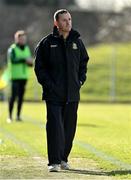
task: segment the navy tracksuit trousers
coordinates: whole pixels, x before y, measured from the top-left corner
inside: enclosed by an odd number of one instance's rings
[[[24,92],[25,94],[25,88],[27,81],[28,80],[24,80],[20,79],[22,80],[12,80],[11,95],[11,96],[9,100],[9,116],[12,120],[12,110],[13,112],[14,103],[16,99],[17,98],[18,98],[17,111],[17,116],[19,119],[20,115],[23,102]]]
[[[78,102],[63,103],[59,103],[46,101],[47,115],[47,125],[46,123],[47,136],[48,156],[49,164],[47,165],[56,164],[60,164],[62,160],[67,162],[68,161],[68,157],[71,150],[74,137],[76,129],[77,120],[77,116]]]

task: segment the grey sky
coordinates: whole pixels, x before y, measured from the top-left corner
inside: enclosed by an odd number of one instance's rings
[[[101,10],[112,10],[119,11],[125,7],[126,7],[130,6],[131,8],[131,0],[105,0],[107,1],[103,0],[75,0],[78,6],[84,9],[94,9],[98,10],[96,9]]]

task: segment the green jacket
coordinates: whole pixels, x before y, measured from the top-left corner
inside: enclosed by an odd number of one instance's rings
[[[11,80],[28,79],[29,73],[29,67],[26,63],[26,59],[31,57],[31,53],[30,49],[26,44],[22,50],[19,46],[19,45],[16,44],[12,44],[8,50],[8,65],[10,77]]]

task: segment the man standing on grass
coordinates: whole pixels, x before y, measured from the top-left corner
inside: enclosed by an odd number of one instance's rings
[[[86,79],[87,65],[89,58],[87,52],[85,48],[78,32],[72,29],[72,22],[71,15],[66,9],[62,9],[55,12],[54,17],[54,26],[53,33],[43,38],[39,43],[36,49],[35,71],[38,81],[42,86],[43,90],[43,98],[46,102],[47,112],[47,124],[46,128],[47,132],[48,158],[49,161],[48,168],[50,172],[56,172],[60,170],[60,168],[65,170],[69,170],[68,157],[71,150],[74,137],[76,129],[77,117],[77,112],[80,96],[79,92],[81,87],[84,83]]]
[[[8,124],[12,122],[12,114],[15,100],[18,98],[17,111],[17,115],[16,119],[17,121],[21,121],[21,111],[23,100],[24,95],[25,91],[25,87],[28,79],[29,73],[29,66],[32,66],[32,61],[31,52],[29,47],[26,43],[26,39],[27,39],[25,31],[21,30],[20,30],[16,32],[14,36],[15,41],[10,47],[8,50],[8,69],[11,82],[11,96],[9,100],[9,116],[7,120]]]

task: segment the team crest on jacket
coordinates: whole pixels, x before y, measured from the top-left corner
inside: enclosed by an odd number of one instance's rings
[[[72,48],[74,49],[78,49],[77,46],[76,42],[75,44],[74,42]]]
[[[53,48],[57,47],[57,44],[51,44],[50,47]]]

